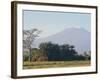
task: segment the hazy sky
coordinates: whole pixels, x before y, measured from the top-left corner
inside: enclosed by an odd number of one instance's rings
[[[35,10],[31,11],[27,10],[23,10],[23,26],[25,30],[30,29],[37,28],[37,29],[42,31],[42,34],[41,32],[40,37],[44,37],[49,36],[62,31],[65,29],[70,28],[80,28],[84,29],[88,31],[92,31],[90,30],[91,28],[91,14],[87,13],[89,14],[84,13],[80,13],[66,12],[53,12],[47,11],[49,12],[45,11],[33,11]]]

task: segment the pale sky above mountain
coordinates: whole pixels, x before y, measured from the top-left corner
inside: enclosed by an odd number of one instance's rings
[[[37,29],[42,31],[41,35],[40,33],[40,38],[46,37],[57,33],[63,31],[64,29],[71,28],[79,28],[84,29],[90,32],[91,30],[91,14],[87,13],[81,13],[65,12],[53,12],[47,11],[49,12],[45,11],[34,11],[24,10],[23,13],[23,29],[28,30],[26,29],[30,29],[37,28]]]

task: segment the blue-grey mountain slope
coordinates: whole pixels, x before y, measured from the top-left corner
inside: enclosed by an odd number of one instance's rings
[[[90,51],[91,44],[90,46],[91,40],[91,33],[86,30],[79,28],[68,28],[60,32],[50,36],[43,38],[42,38],[35,40],[33,47],[38,47],[40,43],[45,42],[49,42],[56,43],[60,45],[63,44],[68,44],[76,46],[75,47],[75,48],[79,54],[80,54],[86,51]]]

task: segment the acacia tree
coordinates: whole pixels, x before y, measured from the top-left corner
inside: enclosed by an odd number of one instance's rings
[[[23,46],[24,48],[29,50],[29,61],[32,61],[32,44],[33,44],[35,39],[37,39],[35,38],[39,36],[38,35],[42,32],[37,29],[31,29],[29,30],[24,30],[23,33],[24,34],[23,37]]]

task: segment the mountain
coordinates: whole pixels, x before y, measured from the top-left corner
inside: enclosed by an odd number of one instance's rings
[[[87,30],[79,28],[68,28],[60,32],[50,36],[43,38],[42,38],[35,40],[34,45],[34,47],[38,47],[40,43],[45,42],[49,42],[49,41],[53,43],[56,43],[60,45],[63,44],[67,44],[74,45],[76,50],[78,53],[82,53],[86,51],[90,51],[90,42],[91,36],[90,32],[87,31]]]

